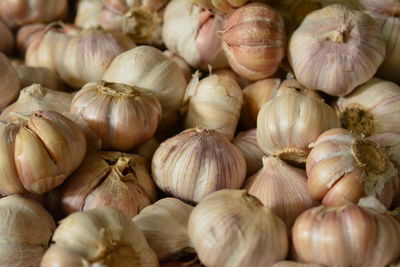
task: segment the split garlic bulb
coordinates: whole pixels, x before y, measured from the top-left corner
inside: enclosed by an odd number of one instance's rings
[[[56,227],[53,219],[49,213],[35,200],[16,195],[11,195],[0,199],[0,236],[1,240],[0,249],[0,266],[7,266],[23,267],[30,266],[39,266],[41,259],[47,248],[53,232]]]
[[[247,0],[192,0],[195,4],[203,8],[208,9],[215,9],[221,12],[225,12],[230,13],[228,12],[243,5],[247,3],[249,1]]]
[[[110,82],[122,83],[137,87],[154,95],[159,101],[162,107],[162,116],[165,118],[180,107],[185,93],[186,85],[186,81],[184,76],[175,62],[157,49],[149,46],[138,46],[116,57],[112,62],[104,74],[103,79]]]
[[[21,65],[16,67],[20,80],[21,85],[19,86],[22,88],[28,87],[34,84],[39,84],[47,88],[58,91],[64,91],[65,87],[61,79],[53,72],[49,69],[42,67],[36,67]]]
[[[386,207],[390,206],[394,198],[399,192],[400,186],[400,182],[397,169],[394,164],[398,164],[399,155],[400,135],[396,134],[388,134],[374,135],[367,138],[356,136],[344,129],[333,129],[325,132],[313,143],[310,146],[312,149],[307,159],[306,168],[308,177],[307,186],[312,198],[322,202],[322,204],[331,206],[344,204],[348,202],[357,202],[361,196],[376,196]],[[397,152],[395,156],[391,155],[394,148]]]
[[[223,189],[238,189],[242,186],[246,173],[246,164],[241,151],[224,136],[218,132],[213,130],[195,128],[186,130],[162,143],[154,154],[152,162],[152,170],[153,178],[160,189],[176,197],[186,201],[194,202],[198,202],[206,196],[215,191]]]
[[[189,237],[196,251],[199,258],[204,265],[209,266],[220,267],[224,266],[229,267],[249,266],[256,267],[269,266],[278,261],[285,259],[288,251],[288,240],[286,227],[282,220],[276,216],[256,198],[247,194],[245,190],[221,190],[210,195],[201,201],[193,210],[189,218],[188,229]]]
[[[231,68],[240,75],[251,80],[258,80],[272,76],[276,72],[281,61],[285,57],[286,41],[285,32],[283,19],[279,13],[267,5],[262,3],[251,3],[243,6],[236,10],[230,15],[226,24],[222,32],[223,38],[223,47],[229,61]]]
[[[116,149],[122,151],[127,151],[133,148],[137,145],[145,142],[153,136],[161,119],[161,106],[157,99],[153,96],[145,92],[141,92],[134,86],[130,86],[125,84],[101,81],[88,83],[80,90],[76,93],[71,104],[71,112],[80,115],[88,123],[89,127],[99,135],[102,141],[102,149]]]
[[[329,129],[339,127],[339,121],[333,109],[329,106],[320,100],[316,99],[296,93],[294,94],[281,95],[266,103],[259,112],[257,120],[257,142],[264,153],[275,156],[288,161],[299,164],[305,163],[308,154],[310,150],[309,144],[315,141],[321,133]]]
[[[14,44],[14,37],[11,31],[5,23],[0,19],[0,35],[2,39],[1,43],[0,44],[0,52],[4,53],[5,54],[9,54],[12,52]]]
[[[330,208],[323,206],[316,207],[305,212],[297,219],[294,226],[292,235],[295,253],[301,262],[308,262],[321,264],[325,266],[336,266],[340,267],[355,266],[386,266],[397,259],[400,255],[400,247],[397,245],[400,241],[400,225],[391,215],[364,208],[351,203],[340,207]]]
[[[290,40],[288,51],[289,53],[288,57],[297,79],[301,84],[310,89],[317,89],[334,96],[345,95],[351,92],[355,87],[360,85],[372,78],[385,57],[385,44],[380,34],[378,26],[371,17],[360,11],[354,11],[342,5],[334,4],[314,12],[307,16],[301,25],[293,34]]]
[[[46,252],[41,262],[41,267],[60,266],[71,266],[78,267],[97,266],[120,267],[158,267],[159,265],[156,254],[149,247],[143,234],[134,223],[119,210],[112,207],[101,207],[93,210],[73,213],[61,221],[52,238],[53,244]]]
[[[340,115],[339,115],[342,127],[347,129],[353,133],[359,135],[369,136],[374,134],[385,133],[396,133],[400,134],[400,125],[396,123],[397,119],[400,115],[400,87],[396,84],[391,82],[374,78],[354,90],[351,94],[339,98],[336,104],[336,108]]]
[[[69,40],[64,50],[62,63],[58,65],[58,71],[61,77],[66,83],[75,88],[80,88],[89,82],[101,80],[104,73],[114,58],[120,54],[134,47],[135,43],[128,37],[122,34],[109,32],[105,31],[100,28],[92,28],[81,31]]]
[[[202,9],[189,0],[171,0],[165,9],[164,18],[164,22],[162,30],[162,34],[164,42],[167,48],[180,56],[193,67],[208,70],[209,64],[214,69],[227,67],[228,63],[224,52],[218,32],[222,30],[225,20],[223,16],[217,13],[207,10]]]
[[[263,165],[262,158],[265,154],[262,152],[257,143],[256,133],[256,129],[252,129],[238,134],[233,141],[233,144],[237,146],[241,151],[243,155],[246,162],[247,171],[246,174],[248,176],[252,175],[261,169]]]
[[[75,123],[58,113],[53,111],[38,111],[30,113],[14,113],[13,122],[0,121],[0,152],[3,156],[0,161],[0,175],[1,179],[0,188],[0,194],[13,194],[29,192],[40,194],[47,192],[61,184],[71,173],[77,169],[83,160],[86,152],[86,143],[84,135]]]
[[[303,212],[313,207],[314,203],[307,189],[307,176],[305,171],[291,166],[276,157],[265,157],[262,158],[263,166],[258,172],[246,180],[244,188],[247,188],[249,194],[256,197],[268,208],[276,215],[282,219],[290,229],[298,216]]]
[[[65,214],[70,214],[74,212],[88,210],[103,206],[110,206],[118,208],[124,212],[126,216],[130,218],[135,216],[145,207],[157,200],[156,187],[149,173],[148,165],[145,159],[136,155],[117,152],[96,152],[98,153],[88,154],[82,164],[66,182],[62,186],[61,204]]]
[[[193,207],[175,198],[164,198],[143,209],[138,215],[133,218],[133,221],[144,234],[149,245],[157,255],[159,260],[163,262],[169,260],[178,259],[183,256],[190,254],[195,254],[195,252],[191,245],[187,231],[188,220]]]
[[[35,22],[50,22],[58,20],[63,19],[67,13],[68,1],[66,0],[2,0],[0,3],[0,15],[6,23],[13,27],[18,27],[27,24]]]
[[[8,58],[4,54],[0,52],[0,92],[1,96],[0,101],[0,111],[7,106],[17,98],[20,91],[20,82],[18,74],[16,70],[12,65]]]
[[[36,38],[44,34],[46,28],[46,24],[40,23],[34,23],[32,24],[28,24],[18,29],[16,37],[16,43],[19,53],[21,56],[25,56],[27,50],[29,46]]]
[[[77,4],[77,13],[75,17],[74,24],[84,29],[88,29],[94,27],[100,26],[101,25],[100,18],[100,12],[104,5],[102,0],[80,0]]]

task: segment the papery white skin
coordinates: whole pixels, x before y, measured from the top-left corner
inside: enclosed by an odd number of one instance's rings
[[[76,25],[84,29],[87,29],[92,27],[96,27],[101,25],[100,18],[100,12],[103,7],[103,0],[82,0],[78,2],[77,7],[77,13],[74,21]]]
[[[252,129],[244,132],[239,133],[234,139],[232,143],[236,145],[242,152],[246,162],[247,170],[246,176],[249,176],[255,173],[262,168],[263,164],[262,163],[262,157],[265,155],[259,147],[257,143],[256,133],[256,129]]]
[[[8,58],[4,54],[0,52],[0,81],[1,79],[0,88],[1,99],[0,102],[0,111],[12,102],[17,98],[20,90],[20,82],[18,74],[16,70],[12,65]]]

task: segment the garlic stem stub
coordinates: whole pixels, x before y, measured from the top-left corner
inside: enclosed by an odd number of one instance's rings
[[[185,130],[177,135],[166,140],[161,144],[153,156],[152,165],[152,172],[154,181],[161,190],[177,198],[190,202],[196,203],[213,192],[223,189],[238,189],[242,186],[246,173],[246,165],[242,152],[224,136],[217,131],[208,129],[193,128]]]
[[[263,165],[262,161],[262,157],[265,155],[259,147],[257,143],[256,133],[256,129],[252,129],[244,132],[240,132],[233,141],[233,144],[237,146],[241,151],[245,159],[246,163],[247,170],[246,175],[248,177],[252,175],[261,169]]]
[[[205,266],[226,267],[252,266],[256,267],[269,266],[278,261],[285,259],[288,251],[288,240],[286,227],[282,220],[275,215],[256,198],[247,194],[246,190],[223,190],[213,193],[202,200],[193,210],[189,217],[188,230],[190,239],[201,261]]]
[[[7,106],[11,103],[17,98],[20,91],[20,80],[17,72],[15,68],[4,54],[0,52],[0,92],[1,96],[0,103],[0,110],[4,109]]]

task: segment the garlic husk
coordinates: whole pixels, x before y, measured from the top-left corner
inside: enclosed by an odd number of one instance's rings
[[[152,170],[153,178],[159,188],[165,192],[173,196],[186,201],[196,203],[206,196],[215,191],[223,189],[238,189],[242,186],[246,173],[246,164],[241,151],[224,136],[218,132],[213,130],[195,128],[186,130],[175,136],[161,143],[153,157],[152,164]]]
[[[207,266],[228,266],[232,267],[241,266],[269,266],[278,261],[285,259],[288,251],[288,240],[286,227],[282,220],[276,216],[256,198],[247,194],[246,190],[221,190],[210,195],[199,203],[193,210],[190,216],[188,226],[189,237],[202,263]]]
[[[28,87],[34,84],[39,84],[47,88],[58,91],[64,91],[65,89],[64,83],[62,81],[56,74],[49,69],[42,67],[34,67],[23,65],[16,67],[20,80],[21,85],[19,86],[22,88]]]
[[[143,157],[150,162],[151,162],[152,159],[154,154],[158,147],[159,147],[160,143],[155,136],[148,140],[148,141],[141,145],[138,145],[133,151],[133,153]]]
[[[118,83],[114,83],[102,81],[88,83],[80,90],[75,95],[71,104],[71,113],[79,115],[86,121],[90,128],[98,134],[102,141],[102,149],[115,149],[121,151],[127,151],[133,149],[136,145],[143,144],[153,136],[160,122],[161,116],[161,108],[160,104],[156,98],[146,92],[141,92],[134,86]]]
[[[7,106],[17,98],[20,91],[20,80],[18,74],[16,70],[12,65],[8,58],[4,54],[0,52],[0,81],[1,79],[0,88],[1,97],[0,104],[0,111]]]
[[[231,68],[240,75],[251,80],[260,80],[271,76],[276,72],[281,61],[285,57],[286,39],[283,19],[279,13],[264,3],[251,3],[243,6],[232,12],[222,32],[223,46]]]
[[[231,11],[236,8],[238,8],[248,2],[248,0],[192,0],[192,2],[201,7],[207,9],[215,9],[221,12],[225,12],[227,13]]]
[[[80,266],[84,267],[91,266],[126,267],[130,266],[147,267],[155,267],[159,266],[156,254],[149,247],[143,234],[134,223],[119,210],[112,207],[101,207],[93,210],[73,213],[61,221],[52,238],[53,244],[43,257],[41,264],[42,267],[53,266]]]
[[[400,241],[400,224],[390,215],[361,207],[351,203],[335,208],[329,208],[322,206],[316,207],[305,212],[297,219],[294,226],[292,235],[295,253],[299,261],[316,263],[328,266],[367,266],[385,266],[397,259],[400,255],[400,249],[397,245]]]
[[[361,86],[356,88],[351,94],[339,98],[335,106],[336,110],[338,111],[342,127],[349,130],[353,133],[358,135],[369,136],[374,134],[387,133],[396,133],[400,134],[400,126],[396,123],[397,119],[400,115],[400,87],[395,83],[374,78]]]
[[[0,121],[0,149],[2,156],[0,163],[0,175],[1,179],[0,192],[2,195],[29,192],[40,194],[47,192],[61,184],[82,162],[86,151],[86,144],[84,135],[75,123],[58,113],[53,111],[37,111],[29,113],[13,113],[13,122]]]
[[[49,110],[56,111],[60,113],[69,111],[72,99],[72,95],[68,93],[52,90],[43,86],[39,84],[33,84],[29,86],[22,89],[18,98],[17,101],[6,107],[2,112],[0,116],[0,120],[4,120],[10,117],[10,112],[32,112],[38,110]]]
[[[317,139],[320,134],[329,129],[339,127],[339,121],[333,109],[322,101],[314,98],[296,93],[297,94],[289,94],[278,96],[265,104],[261,109],[257,118],[257,141],[262,151],[266,154],[276,156],[284,160],[297,164],[304,164],[310,149],[308,146]]]
[[[102,0],[82,0],[78,2],[77,9],[77,13],[75,17],[74,24],[84,29],[86,29],[99,26],[101,25],[100,18],[100,12],[104,5]]]
[[[188,82],[191,80],[192,76],[192,71],[190,67],[183,58],[176,54],[168,50],[165,50],[163,53],[172,59],[176,62],[183,73],[185,78],[186,82]]]
[[[53,219],[49,213],[35,200],[16,195],[3,197],[0,201],[0,265],[5,266],[15,266],[19,267],[32,266],[38,266],[43,255],[48,246],[52,233],[56,227]]]
[[[38,37],[42,35],[46,28],[46,24],[38,23],[32,23],[34,24],[29,24],[22,27],[17,31],[16,39],[16,43],[19,53],[21,56],[25,56],[27,50],[30,44]]]
[[[381,36],[378,26],[371,17],[360,11],[354,11],[342,5],[334,4],[314,12],[307,16],[301,25],[293,34],[290,40],[288,50],[288,58],[298,81],[307,88],[320,90],[328,94],[335,96],[340,96],[348,94],[356,87],[362,84],[372,78],[385,57],[385,44]]]
[[[196,87],[191,94],[193,95],[188,100],[188,108],[185,119],[185,128],[191,128],[198,127],[216,130],[226,136],[229,140],[233,139],[240,116],[240,112],[243,101],[243,95],[240,87],[235,80],[227,76],[222,76],[213,74],[198,82]]]
[[[246,162],[247,171],[246,174],[247,177],[252,175],[261,169],[263,165],[262,162],[262,158],[265,154],[262,152],[257,143],[256,133],[256,129],[252,129],[244,132],[240,132],[234,139],[232,142],[235,145],[240,149],[243,155]]]
[[[37,22],[42,22],[46,23],[63,19],[67,14],[68,4],[68,0],[2,0],[0,3],[0,15],[6,23],[12,27],[19,27],[26,24]]]
[[[2,41],[0,44],[0,52],[4,53],[5,54],[9,54],[13,51],[14,41],[14,37],[11,31],[5,23],[0,19],[0,35],[2,39]]]
[[[335,206],[344,204],[350,202],[357,202],[361,196],[375,196],[388,208],[391,204],[394,197],[398,194],[400,186],[400,182],[397,169],[399,156],[400,135],[396,134],[386,134],[374,135],[367,138],[363,137],[358,137],[344,129],[332,129],[323,133],[315,142],[310,145],[312,149],[307,159],[306,168],[308,177],[307,186],[312,198],[319,201],[328,206]],[[397,160],[392,160],[393,153],[397,153],[394,158]]]
[[[162,262],[178,259],[183,256],[195,254],[195,252],[191,245],[187,231],[188,220],[193,207],[175,198],[164,198],[143,209],[138,215],[133,218],[133,221],[144,234],[150,247],[157,255],[159,260]]]
[[[164,15],[164,23],[162,29],[162,35],[164,43],[169,50],[179,55],[189,64],[193,67],[208,70],[209,65],[214,69],[229,67],[218,33],[222,29],[225,22],[224,16],[209,10],[205,10],[195,5],[189,0],[171,0],[166,8]]]
[[[273,267],[324,267],[323,265],[310,263],[303,263],[291,261],[279,261],[281,262],[276,262],[276,263],[271,266]]]
[[[83,211],[93,209],[104,206],[111,206],[122,210],[127,217],[131,218],[138,214],[143,208],[154,202],[157,198],[156,188],[149,172],[148,164],[144,158],[136,155],[117,152],[96,152],[98,153],[88,154],[82,164],[66,182],[62,185],[61,202],[62,208],[65,214],[70,214],[77,211]]]
[[[104,81],[122,83],[137,87],[144,91],[153,94],[159,101],[162,107],[162,115],[164,119],[180,107],[185,93],[186,83],[185,78],[178,65],[171,59],[165,55],[158,49],[148,46],[139,46],[121,54],[113,60],[103,76]]]
[[[286,224],[289,230],[290,229],[299,215],[303,212],[315,206],[315,204],[307,190],[307,177],[306,173],[303,169],[295,168],[289,165],[276,157],[265,157],[262,158],[263,166],[258,172],[246,180],[244,188],[247,188],[249,194],[256,197],[268,208],[276,215],[280,217]]]

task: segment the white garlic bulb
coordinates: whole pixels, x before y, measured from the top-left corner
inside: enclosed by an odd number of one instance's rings
[[[4,54],[0,52],[0,81],[1,79],[0,88],[0,92],[1,96],[0,103],[0,111],[12,102],[17,98],[20,90],[20,82],[18,74],[16,70],[8,59]]]
[[[239,133],[233,141],[233,144],[237,146],[241,151],[245,159],[246,163],[247,170],[246,175],[250,176],[252,175],[262,168],[263,164],[262,161],[262,157],[265,155],[259,147],[257,143],[256,133],[256,129],[252,129],[247,131]]]

